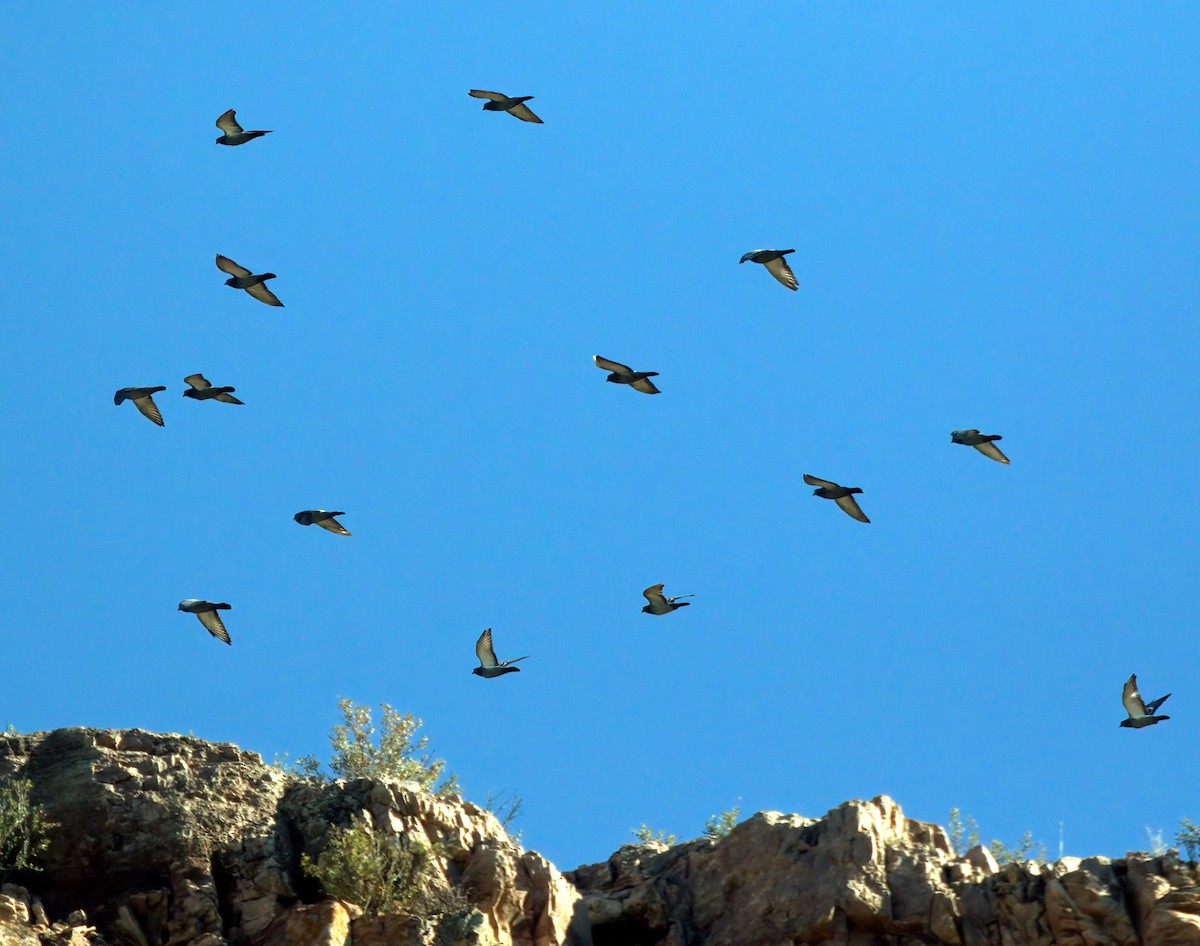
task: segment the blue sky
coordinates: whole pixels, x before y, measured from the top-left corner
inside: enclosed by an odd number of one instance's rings
[[[0,715],[24,731],[79,725],[187,732],[262,752],[326,755],[338,697],[414,711],[473,799],[503,787],[524,796],[523,840],[567,868],[606,857],[641,821],[689,837],[731,804],[817,815],[848,798],[891,793],[910,816],[944,822],[951,805],[973,814],[986,837],[1033,835],[1078,856],[1145,848],[1146,831],[1200,816],[1186,772],[1200,732],[1192,591],[1198,548],[1195,480],[1198,84],[1196,5],[786,5],[750,17],[720,3],[692,3],[686,18],[623,2],[583,11],[562,4],[408,7],[298,3],[161,11],[133,5],[14,7],[5,12],[5,160],[7,536],[1,553],[8,663]],[[1147,699],[1172,690],[1164,726],[1124,731],[1119,687],[1136,670]],[[225,287],[213,254],[276,273],[277,310]],[[800,481],[804,471],[861,488],[870,526],[853,522]],[[604,383],[593,353],[659,372],[659,398]],[[500,658],[530,654],[520,675],[472,677],[474,639],[492,625]],[[482,111],[470,87],[532,95],[542,127]],[[796,294],[739,257],[750,248],[795,247]],[[229,649],[175,604],[185,596],[228,601]],[[245,408],[184,400],[182,377],[196,371],[236,388]],[[160,384],[164,430],[111,399],[117,387]],[[959,426],[1003,434],[1010,468],[948,441]],[[245,126],[275,132],[239,148],[216,147],[213,120],[231,106]],[[659,619],[640,613],[642,588],[660,581],[695,605]],[[346,509],[347,540],[291,521],[303,508]]]

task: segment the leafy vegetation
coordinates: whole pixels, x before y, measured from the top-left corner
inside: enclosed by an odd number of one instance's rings
[[[660,844],[670,847],[675,845],[679,839],[677,835],[667,833],[662,830],[651,829],[643,822],[638,828],[630,829],[632,835],[642,844]]]
[[[1026,831],[1022,838],[1014,845],[1008,846],[995,838],[987,846],[998,864],[1004,864],[1029,860],[1045,861],[1046,857],[1046,846],[1044,842],[1034,840],[1030,831]],[[978,825],[971,815],[962,815],[959,808],[951,808],[947,831],[953,851],[960,856],[981,843]]]
[[[739,804],[728,810],[712,816],[706,821],[704,836],[714,840],[719,840],[727,836],[736,824],[741,811],[739,798]]]
[[[1195,825],[1189,818],[1185,817],[1180,820],[1180,829],[1175,836],[1175,842],[1177,847],[1186,851],[1188,860],[1194,862],[1200,859],[1200,826]]]
[[[0,884],[14,871],[27,870],[41,870],[34,861],[49,845],[49,832],[60,826],[47,818],[44,806],[32,804],[32,782],[26,779],[0,778]]]
[[[490,792],[484,807],[488,811],[493,813],[503,828],[511,834],[510,827],[516,819],[520,818],[523,812],[523,800],[521,796],[506,789]]]

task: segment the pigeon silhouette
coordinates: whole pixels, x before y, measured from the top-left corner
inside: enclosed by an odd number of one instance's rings
[[[596,354],[593,359],[597,367],[610,372],[605,381],[629,385],[634,389],[646,394],[657,394],[661,393],[653,383],[647,380],[651,377],[658,376],[659,372],[636,372],[627,366],[610,360]]]
[[[215,140],[219,145],[235,146],[243,144],[258,137],[271,133],[269,130],[259,130],[245,131],[237,122],[235,118],[236,113],[234,109],[229,109],[218,118],[215,124],[224,133]]]
[[[183,599],[178,606],[178,610],[195,614],[201,623],[209,632],[213,636],[227,644],[231,644],[231,639],[217,611],[231,609],[231,605],[227,603],[216,603],[198,599]]]
[[[534,97],[532,96],[509,97],[501,93],[479,90],[470,90],[468,94],[473,97],[490,100],[483,105],[483,110],[496,111],[506,111],[515,117],[527,122],[538,123],[544,123],[524,103]]]
[[[1144,703],[1137,687],[1136,674],[1133,674],[1124,684],[1122,692],[1122,702],[1128,714],[1128,718],[1119,722],[1119,726],[1127,728],[1143,728],[1171,718],[1165,715],[1157,716],[1153,715],[1159,706],[1171,695],[1170,693],[1148,704]]]
[[[306,510],[296,513],[293,518],[296,522],[304,526],[315,524],[337,535],[350,536],[351,532],[333,517],[344,515],[345,511]]]
[[[275,273],[267,273],[256,275],[223,255],[216,254],[216,266],[223,272],[230,274],[230,278],[225,281],[226,285],[236,289],[242,289],[259,301],[272,306],[283,307],[283,303],[266,287],[265,281],[276,278]]]
[[[695,596],[691,594],[668,597],[663,595],[663,582],[649,587],[643,591],[643,596],[648,600],[649,604],[641,608],[642,612],[654,615],[662,615],[683,607],[690,606],[690,602],[679,602],[680,598]]]
[[[971,446],[984,455],[1000,463],[1009,464],[1009,460],[999,448],[992,443],[1003,438],[999,435],[983,435],[976,429],[959,429],[951,432],[951,443]]]
[[[184,378],[184,382],[192,387],[184,391],[183,396],[199,400],[215,400],[225,403],[240,405],[245,404],[231,394],[236,390],[233,386],[219,387],[213,387],[209,381],[201,374],[197,373]]]
[[[834,500],[841,509],[854,519],[866,523],[870,522],[852,495],[862,493],[862,489],[855,487],[847,487],[804,473],[803,478],[806,484],[820,488],[814,490],[813,495]]]
[[[155,424],[161,427],[166,426],[152,397],[154,393],[166,390],[166,386],[154,386],[152,387],[128,387],[120,389],[114,394],[114,404],[119,405],[126,400],[131,400],[140,412]]]
[[[519,672],[519,668],[510,665],[527,658],[527,656],[516,658],[498,663],[493,647],[491,628],[487,628],[481,635],[476,644],[476,654],[480,661],[480,666],[473,669],[472,673],[486,678],[497,677],[507,673]]]
[[[771,249],[762,249],[748,252],[740,259],[739,264],[749,261],[761,264],[781,283],[786,287],[792,290],[798,290],[798,280],[783,257],[788,254],[793,253],[794,249],[775,250]]]

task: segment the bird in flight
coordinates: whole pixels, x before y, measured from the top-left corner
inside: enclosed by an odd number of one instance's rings
[[[296,513],[293,518],[296,522],[304,526],[315,524],[337,535],[350,536],[351,532],[333,517],[344,515],[345,511],[306,510]]]
[[[694,594],[681,595],[669,597],[663,595],[664,582],[646,588],[643,592],[643,596],[648,600],[649,604],[643,607],[642,612],[654,615],[662,615],[683,607],[690,606],[690,602],[679,601],[680,598],[693,597]]]
[[[1133,728],[1142,728],[1170,718],[1165,715],[1158,716],[1154,715],[1159,706],[1171,695],[1170,693],[1148,704],[1144,703],[1137,687],[1136,674],[1133,674],[1124,684],[1122,692],[1122,702],[1128,714],[1128,718],[1119,722],[1120,727]]]
[[[1003,464],[1010,464],[1009,460],[1005,455],[993,442],[1003,439],[1000,435],[983,435],[976,429],[958,429],[951,432],[952,443],[972,446],[983,455]]]
[[[114,404],[119,405],[126,400],[131,400],[140,412],[155,424],[161,427],[166,426],[152,397],[154,393],[166,390],[166,386],[154,386],[152,387],[128,387],[120,389],[114,394]]]
[[[192,388],[183,392],[183,396],[199,400],[206,400],[210,399],[230,404],[243,405],[244,403],[231,394],[236,390],[233,386],[215,387],[200,373],[187,376],[182,380]]]
[[[490,100],[484,104],[482,109],[492,111],[506,111],[511,115],[526,122],[543,123],[541,119],[529,109],[525,102],[531,100],[534,96],[509,97],[501,93],[481,90],[470,90],[468,94],[473,97]]]
[[[480,662],[480,666],[473,669],[472,673],[486,678],[497,677],[510,672],[519,672],[519,668],[510,665],[528,658],[525,656],[501,662],[498,662],[494,651],[492,637],[492,631],[489,627],[481,634],[476,644],[476,654]]]
[[[277,278],[275,273],[266,273],[255,275],[248,270],[221,254],[216,254],[216,265],[218,269],[230,275],[224,284],[236,289],[242,289],[259,301],[272,306],[283,307],[282,303],[265,284],[266,280]]]
[[[859,506],[853,495],[862,493],[863,489],[856,487],[847,487],[804,473],[803,478],[808,485],[820,487],[814,490],[813,495],[834,500],[841,509],[854,519],[866,523],[870,522]]]
[[[657,394],[661,393],[653,383],[647,380],[651,377],[658,376],[659,372],[637,372],[625,365],[612,361],[596,354],[593,359],[596,366],[610,373],[606,379],[607,382],[626,384],[636,390],[646,394]]]
[[[784,258],[785,255],[793,253],[794,249],[775,250],[771,249],[761,249],[745,253],[740,260],[739,264],[749,261],[761,264],[781,283],[786,287],[792,290],[798,290],[798,280]]]
[[[208,630],[211,635],[227,644],[231,644],[231,639],[217,611],[231,609],[231,605],[227,603],[216,603],[198,599],[183,599],[178,606],[178,610],[195,614],[203,626]]]
[[[234,109],[229,109],[218,118],[215,124],[223,133],[215,142],[220,145],[235,146],[243,144],[258,137],[271,133],[269,130],[259,130],[245,131],[235,119],[236,113]]]

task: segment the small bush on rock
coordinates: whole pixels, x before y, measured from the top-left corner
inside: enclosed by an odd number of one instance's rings
[[[1189,861],[1197,861],[1200,857],[1200,827],[1193,823],[1189,818],[1185,817],[1180,820],[1180,828],[1175,837],[1176,846],[1186,850]]]
[[[48,832],[59,826],[48,819],[43,806],[32,804],[32,782],[24,779],[0,778],[0,884],[12,873],[21,870],[40,870],[34,860],[49,847]]]
[[[674,846],[678,840],[678,835],[669,834],[662,830],[655,830],[650,828],[643,822],[638,828],[630,829],[631,834],[642,844],[662,844],[668,847]]]

